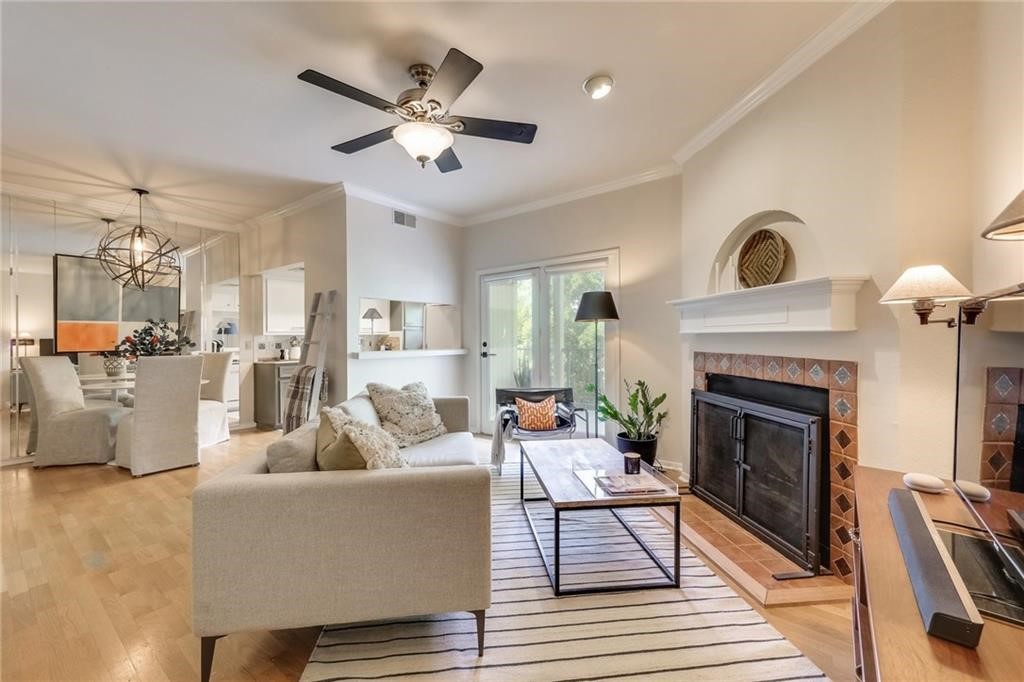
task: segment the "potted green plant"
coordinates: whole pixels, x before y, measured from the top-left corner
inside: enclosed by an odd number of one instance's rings
[[[140,329],[133,330],[132,334],[124,337],[115,347],[114,352],[124,358],[134,359],[140,356],[175,355],[183,353],[186,349],[195,347],[195,343],[187,336],[175,329],[164,319],[158,320],[148,319],[147,324]]]
[[[623,430],[616,435],[616,446],[621,453],[631,452],[639,454],[644,462],[653,466],[656,457],[658,437],[663,422],[668,416],[667,411],[657,411],[666,399],[666,393],[652,399],[649,385],[644,380],[638,380],[635,384],[625,381],[627,396],[625,411],[620,411],[606,395],[599,395],[598,416],[603,420],[617,423]]]

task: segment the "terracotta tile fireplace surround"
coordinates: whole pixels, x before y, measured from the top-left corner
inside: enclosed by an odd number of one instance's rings
[[[979,476],[981,484],[993,488],[1009,489],[1011,469],[1012,470],[1019,405],[1024,404],[1024,392],[1021,385],[1024,378],[1024,369],[1017,368],[996,367],[987,369],[986,392],[986,403],[984,417],[982,453]]]
[[[858,405],[857,392],[858,372],[857,363],[849,361],[726,353],[702,352],[694,352],[694,388],[705,391],[707,375],[715,373],[822,388],[829,390],[830,422],[829,467],[831,472],[830,499],[831,508],[829,529],[830,565],[835,574],[848,583],[852,582],[852,533],[854,513],[853,472],[858,460]]]

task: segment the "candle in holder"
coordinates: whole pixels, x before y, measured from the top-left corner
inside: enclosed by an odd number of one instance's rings
[[[624,453],[624,473],[632,475],[639,474],[641,469],[641,456],[636,453]]]

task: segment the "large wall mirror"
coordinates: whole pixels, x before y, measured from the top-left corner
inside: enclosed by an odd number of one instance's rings
[[[1024,492],[1024,352],[1024,290],[1024,284],[1016,283],[982,298],[991,298],[974,324],[962,324],[959,329],[960,343],[956,456],[954,463],[955,479],[976,482],[990,488]]]
[[[398,351],[449,350],[461,348],[461,319],[459,307],[455,305],[365,297],[359,300],[359,351]]]
[[[101,214],[93,208],[4,194],[1,203],[0,257],[6,278],[0,309],[0,329],[8,348],[0,363],[3,401],[9,413],[2,448],[3,463],[23,463],[30,454],[29,437],[32,417],[30,390],[21,375],[20,359],[27,356],[66,355],[81,375],[105,372],[98,352],[111,349],[115,341],[144,324],[147,317],[163,318],[173,326],[179,326],[196,344],[192,352],[213,351],[235,352],[226,395],[230,421],[238,419],[239,281],[239,235],[165,221],[155,217],[146,221],[164,232],[179,247],[182,270],[177,280],[142,292],[121,288],[110,280],[89,255],[106,229]],[[134,219],[130,213],[123,217],[124,222]]]

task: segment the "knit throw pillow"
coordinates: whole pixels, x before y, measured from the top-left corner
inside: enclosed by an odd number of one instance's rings
[[[321,411],[321,420],[317,435],[317,465],[322,470],[341,470],[364,469],[399,468],[408,466],[393,438],[379,426],[355,419],[339,407],[325,408]]]
[[[355,420],[339,407],[326,407],[321,409],[321,417],[316,436],[316,460],[319,470],[342,470],[363,469],[367,468],[366,462],[359,450],[345,432],[345,427]]]
[[[536,431],[552,430],[556,428],[556,405],[554,396],[550,396],[539,402],[530,402],[516,397],[516,403],[518,414],[518,422],[521,429]]]
[[[380,419],[384,430],[393,436],[400,447],[406,447],[426,441],[448,433],[423,383],[416,382],[397,389],[384,384],[373,383],[367,384],[367,390]]]
[[[367,469],[404,468],[410,466],[399,450],[398,445],[394,438],[380,427],[365,422],[351,421],[344,428],[344,433],[352,442],[365,460]]]

